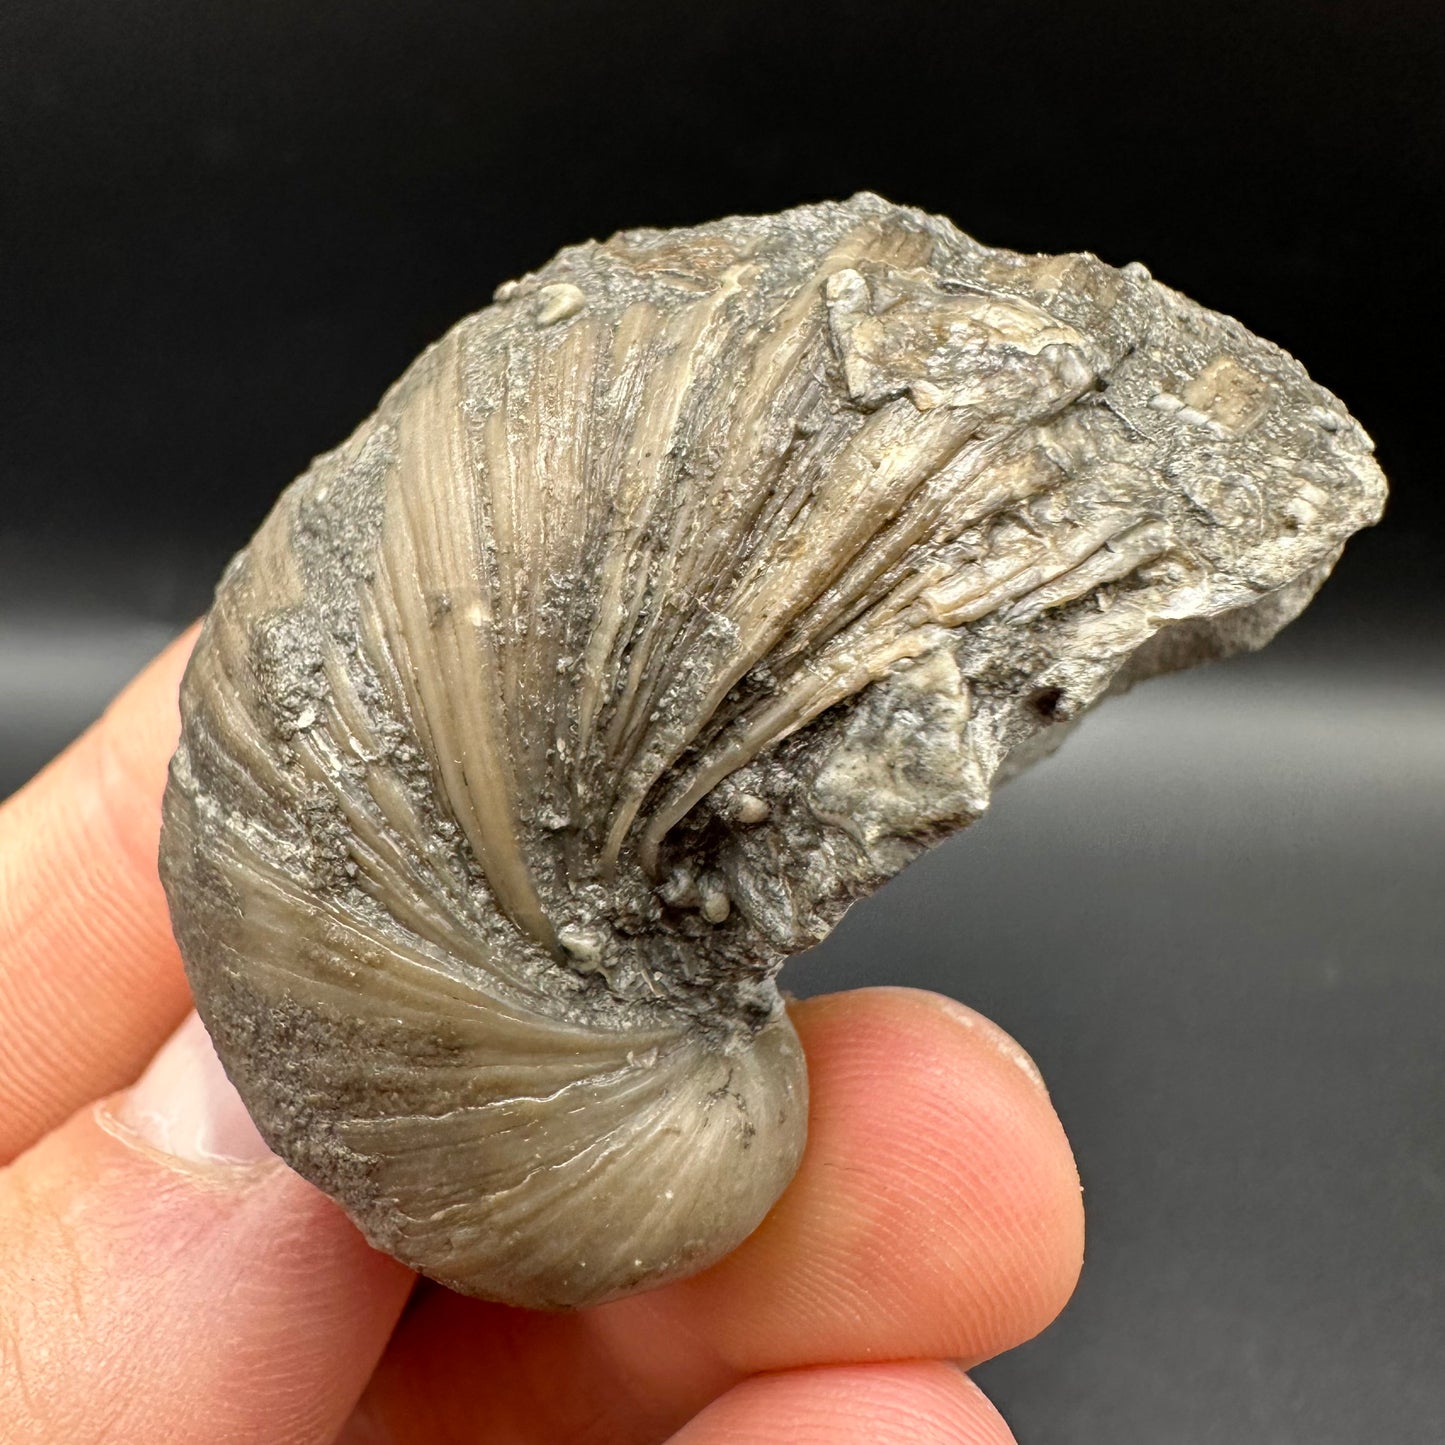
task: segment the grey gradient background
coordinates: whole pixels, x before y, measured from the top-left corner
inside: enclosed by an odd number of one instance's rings
[[[24,782],[205,602],[214,577],[292,474],[351,429],[420,346],[557,245],[633,223],[673,224],[868,188],[949,214],[987,242],[1132,260],[1292,349],[1373,431],[1395,490],[1385,525],[1355,543],[1315,606],[1265,653],[1149,684],[1091,717],[1058,755],[1000,793],[986,819],[917,863],[784,974],[798,993],[893,981],[944,990],[998,1019],[1039,1061],[1080,1158],[1091,1234],[1078,1296],[1041,1339],[976,1372],[1027,1445],[1439,1444],[1445,1437],[1445,699],[1437,416],[1442,131],[1442,12],[1432,3],[1009,4],[592,3],[316,3],[12,0],[0,12],[0,796]]]

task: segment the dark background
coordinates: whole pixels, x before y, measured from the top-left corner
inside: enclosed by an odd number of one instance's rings
[[[1358,540],[1307,617],[1261,656],[1153,685],[1090,723],[1057,760],[1002,795],[991,818],[915,866],[788,975],[795,990],[899,980],[944,989],[995,1015],[1038,1057],[1078,1150],[1091,1216],[1090,1258],[1075,1304],[1039,1342],[977,1372],[1029,1445],[1375,1441],[1437,1445],[1445,1435],[1445,972],[1441,967],[1445,751],[1438,461],[1445,79],[1445,12],[1436,0],[1081,4],[718,0],[708,4],[428,0],[6,0],[0,7],[0,796],[76,732],[134,667],[204,603],[215,575],[289,478],[350,431],[420,347],[562,244],[634,224],[680,224],[869,189],[952,217],[988,243],[1129,260],[1292,350],[1371,430],[1395,489],[1386,524]]]

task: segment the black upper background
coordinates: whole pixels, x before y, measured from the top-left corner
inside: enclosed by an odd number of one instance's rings
[[[1433,451],[1442,258],[1438,228],[1445,132],[1442,6],[1435,0],[1213,0],[1210,6],[1034,0],[991,3],[719,0],[704,4],[542,0],[6,0],[0,8],[0,528],[13,536],[186,546],[217,557],[245,540],[284,483],[363,418],[414,354],[510,276],[543,262],[559,245],[636,224],[683,224],[869,189],[947,215],[985,242],[1032,250],[1089,249],[1116,264],[1139,258],[1159,277],[1290,349],[1372,430],[1395,488],[1389,525],[1352,549],[1357,597],[1432,586],[1431,543],[1440,540]]]

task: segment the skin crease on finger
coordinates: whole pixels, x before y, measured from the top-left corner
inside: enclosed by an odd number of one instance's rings
[[[1072,1154],[1031,1063],[1009,1036],[974,1012],[936,995],[891,987],[828,996],[793,1005],[793,1015],[809,1057],[813,1100],[809,1145],[798,1177],[760,1229],[729,1258],[694,1279],[574,1315],[535,1315],[425,1289],[413,1302],[366,1397],[363,1415],[380,1439],[428,1445],[534,1445],[603,1440],[615,1445],[659,1441],[713,1399],[752,1374],[846,1361],[947,1358],[977,1363],[1040,1331],[1067,1302],[1082,1262],[1082,1205]]]

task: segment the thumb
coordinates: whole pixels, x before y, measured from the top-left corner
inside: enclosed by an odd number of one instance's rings
[[[333,1439],[369,1376],[404,1303],[413,1276],[370,1248],[336,1207],[268,1152],[220,1067],[199,1020],[192,1014],[130,1092],[82,1111],[0,1173],[0,1437],[19,1445],[102,1438],[117,1445],[323,1444]]]

